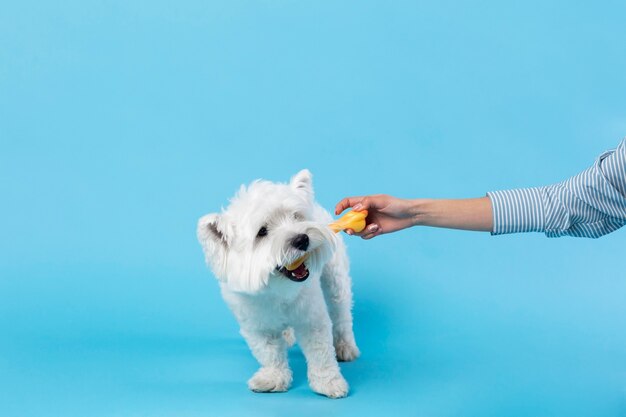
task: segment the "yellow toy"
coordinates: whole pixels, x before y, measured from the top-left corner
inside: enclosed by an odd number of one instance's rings
[[[361,211],[350,211],[332,223],[331,222],[328,226],[335,234],[342,230],[351,229],[358,233],[365,229],[366,224],[367,210]],[[299,258],[291,264],[285,267],[288,271],[292,271],[298,268],[309,257],[308,253]]]
[[[358,233],[365,229],[366,224],[365,220],[368,214],[367,210],[361,211],[350,211],[334,222],[328,226],[336,233],[342,230],[351,229]]]

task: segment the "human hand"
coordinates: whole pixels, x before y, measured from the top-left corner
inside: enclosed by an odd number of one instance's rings
[[[366,227],[362,232],[357,233],[350,229],[345,230],[347,234],[360,236],[364,239],[370,239],[376,236],[401,230],[415,225],[413,205],[413,201],[380,194],[382,195],[376,195],[344,198],[336,205],[335,214],[339,214],[351,206],[354,211],[367,210]]]

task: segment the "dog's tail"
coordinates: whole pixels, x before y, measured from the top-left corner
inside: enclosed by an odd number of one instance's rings
[[[282,333],[283,337],[289,347],[292,347],[295,343],[296,339],[294,331],[292,327],[287,327]]]

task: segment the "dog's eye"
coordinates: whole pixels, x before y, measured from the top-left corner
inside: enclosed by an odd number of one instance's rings
[[[293,212],[293,218],[298,221],[302,221],[304,220],[304,216],[300,213],[299,212],[295,212],[294,214]]]
[[[257,234],[257,237],[262,237],[266,236],[268,232],[267,227],[264,226],[260,228]]]

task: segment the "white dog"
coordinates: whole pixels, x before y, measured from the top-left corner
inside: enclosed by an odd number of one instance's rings
[[[351,361],[359,356],[352,328],[352,295],[348,260],[343,240],[326,227],[333,217],[314,201],[311,174],[307,169],[294,176],[288,185],[257,180],[247,187],[242,186],[225,211],[204,216],[198,222],[197,234],[204,251],[207,262],[220,283],[223,297],[238,320],[242,334],[261,367],[248,382],[249,388],[256,392],[280,392],[288,390],[293,379],[287,360],[287,350],[294,342],[294,331],[307,361],[309,385],[314,391],[332,398],[346,397],[349,386],[341,374],[337,361]]]

